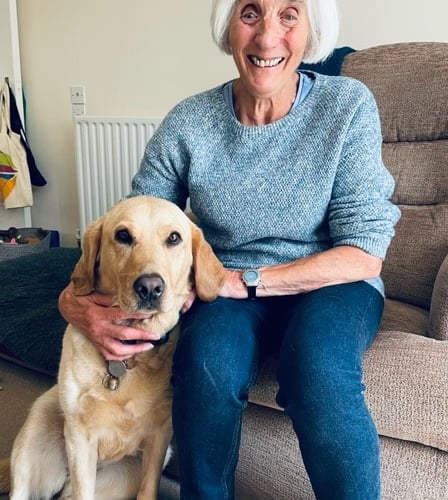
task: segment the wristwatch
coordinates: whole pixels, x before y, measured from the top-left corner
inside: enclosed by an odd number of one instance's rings
[[[256,298],[256,289],[259,283],[261,278],[260,274],[257,270],[253,269],[248,269],[243,271],[242,276],[242,280],[245,284],[247,288],[248,292],[248,299],[252,299]]]

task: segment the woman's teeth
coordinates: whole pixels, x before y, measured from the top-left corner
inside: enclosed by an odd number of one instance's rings
[[[250,56],[250,60],[257,66],[262,68],[267,67],[272,67],[276,66],[281,62],[283,61],[283,58],[281,57],[270,59],[260,59],[255,56]]]

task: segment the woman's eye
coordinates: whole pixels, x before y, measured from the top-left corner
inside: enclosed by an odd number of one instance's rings
[[[290,24],[295,24],[298,20],[298,14],[296,10],[294,9],[288,9],[288,10],[283,13],[282,12],[281,18],[285,23]]]
[[[255,13],[251,12],[249,12],[244,14],[240,17],[244,20],[249,20],[256,19],[256,17]]]
[[[130,245],[133,243],[133,238],[129,231],[126,229],[121,229],[115,232],[115,240],[121,244]]]
[[[181,235],[176,231],[174,231],[168,236],[167,240],[167,244],[170,246],[174,246],[178,244],[182,241]]]
[[[258,16],[256,12],[253,8],[254,7],[246,7],[242,12],[240,16],[241,20],[246,24],[252,24],[256,22],[258,18]]]

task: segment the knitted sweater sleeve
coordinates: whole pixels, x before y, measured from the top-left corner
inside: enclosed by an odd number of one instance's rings
[[[181,209],[185,209],[188,192],[187,184],[188,170],[188,153],[181,134],[183,117],[175,107],[165,118],[147,144],[139,170],[132,180],[132,191],[129,196],[150,195],[166,199],[178,205]]]
[[[334,246],[349,245],[358,247],[373,255],[384,259],[389,244],[394,234],[394,227],[400,216],[400,211],[390,200],[394,187],[394,180],[382,162],[382,139],[379,115],[374,97],[366,87],[359,85],[357,90],[363,93],[353,113],[342,148],[341,155],[334,182],[332,196],[329,208],[329,230]]]

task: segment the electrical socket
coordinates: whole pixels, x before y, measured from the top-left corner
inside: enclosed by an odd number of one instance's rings
[[[71,86],[70,90],[71,94],[71,104],[73,105],[82,104],[86,104],[85,87],[82,85],[73,85],[75,86]]]
[[[72,104],[72,115],[75,116],[85,115],[86,113],[86,108],[85,104]]]

